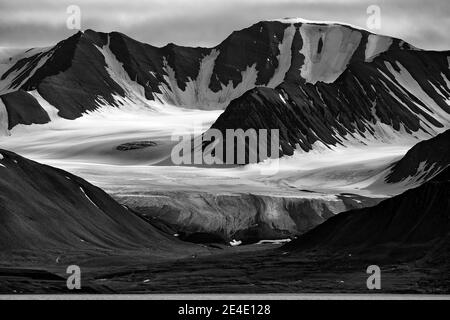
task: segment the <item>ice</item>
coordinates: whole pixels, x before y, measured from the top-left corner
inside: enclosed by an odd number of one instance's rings
[[[58,114],[59,110],[55,107],[49,103],[39,94],[37,90],[32,90],[34,91],[28,91],[28,93],[32,95],[38,102],[41,107],[46,111],[51,121],[55,120],[59,118],[60,118]]]
[[[242,241],[238,240],[238,241],[234,239],[228,243],[232,246],[238,246],[242,244]]]
[[[108,40],[106,45],[101,48],[97,46],[97,49],[103,54],[107,66],[106,69],[111,78],[118,84],[120,85],[125,92],[125,98],[118,95],[114,96],[118,105],[132,105],[143,108],[147,108],[154,111],[161,112],[171,112],[175,110],[169,105],[164,105],[153,102],[146,99],[144,87],[135,81],[132,80],[124,68],[122,63],[118,61],[114,54],[109,47],[109,34],[108,36]],[[98,105],[107,105],[107,103],[100,97],[98,97]]]
[[[347,23],[335,21],[330,21],[310,20],[297,17],[292,17],[294,18],[288,18],[269,20],[272,21],[276,21],[284,23],[293,24],[299,24],[297,23],[316,25],[333,25],[350,27],[356,29],[360,30],[364,30],[368,32],[371,32],[361,27]]]
[[[362,37],[361,33],[344,26],[318,25],[305,24],[300,27],[300,32],[303,42],[303,46],[300,52],[305,58],[304,65],[300,68],[301,76],[308,82],[314,84],[319,81],[327,83],[331,83],[335,81],[345,69],[353,54],[357,48]],[[322,47],[320,48],[319,42],[322,42]]]
[[[293,24],[285,29],[284,33],[283,40],[279,45],[279,50],[280,52],[277,58],[278,60],[278,66],[275,71],[273,76],[267,85],[267,87],[274,88],[283,82],[287,71],[288,71],[291,65],[292,56],[291,51],[292,44],[296,29]]]
[[[7,135],[9,135],[8,124],[8,113],[6,107],[3,102],[1,98],[0,99],[0,136]]]
[[[279,245],[284,244],[292,241],[290,240],[292,239],[288,238],[286,239],[268,240],[261,240],[256,244],[260,245],[264,244]]]
[[[155,108],[148,108],[133,104],[128,104],[120,107],[102,106],[94,111],[87,112],[81,117],[74,120],[70,120],[58,117],[46,124],[16,125],[11,131],[11,136],[0,136],[1,147],[42,162],[50,159],[71,162],[125,165],[144,165],[155,164],[170,156],[170,150],[177,141],[172,141],[172,136],[191,135],[195,132],[200,133],[209,128],[212,124],[223,111],[219,110],[209,111],[175,108],[170,112],[157,112],[158,103],[154,102]],[[124,143],[149,140],[155,141],[158,145],[145,151],[129,152],[123,152],[116,150],[117,146]],[[39,101],[45,105],[47,102]]]
[[[365,61],[367,62],[371,62],[375,57],[384,52],[388,50],[394,40],[390,37],[372,34],[370,34],[367,41],[366,45],[365,56]]]

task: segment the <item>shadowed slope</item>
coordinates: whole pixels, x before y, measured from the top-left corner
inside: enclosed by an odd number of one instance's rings
[[[450,169],[449,167],[431,180],[417,188],[409,190],[402,194],[386,200],[373,207],[350,211],[331,218],[321,225],[286,246],[285,249],[296,251],[311,250],[311,249],[340,252],[387,256],[394,255],[400,258],[424,256],[427,252],[439,252],[441,247],[448,247],[448,243],[450,227]],[[435,254],[431,259],[438,259],[440,254]]]
[[[0,150],[0,247],[3,252],[17,250],[36,250],[40,251],[48,249],[67,250],[148,250],[147,254],[156,254],[169,255],[177,251],[185,250],[189,247],[174,238],[161,233],[151,225],[138,217],[115,201],[102,190],[75,176],[62,170],[39,164],[4,150]]]

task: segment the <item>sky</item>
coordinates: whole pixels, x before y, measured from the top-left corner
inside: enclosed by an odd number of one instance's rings
[[[168,43],[190,46],[215,46],[223,40],[233,31],[247,27],[259,21],[290,17],[298,17],[311,20],[339,21],[367,28],[367,8],[372,5],[376,5],[380,8],[381,28],[373,32],[398,37],[422,49],[450,50],[450,0],[267,0],[107,0],[0,0],[0,47],[31,47],[51,45],[73,34],[75,30],[68,29],[66,21],[71,16],[67,12],[68,6],[75,5],[80,8],[81,17],[80,21],[82,30],[91,29],[104,32],[119,31],[137,40],[157,46],[162,46]]]

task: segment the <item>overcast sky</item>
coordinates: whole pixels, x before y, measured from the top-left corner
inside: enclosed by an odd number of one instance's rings
[[[159,46],[172,42],[180,45],[201,46],[213,46],[219,43],[233,31],[241,29],[259,21],[287,17],[299,17],[307,19],[340,21],[366,27],[367,15],[366,10],[369,5],[378,5],[381,9],[381,28],[380,33],[399,37],[421,48],[445,50],[450,49],[450,0],[291,0],[124,0],[0,0],[0,46],[27,47],[51,45],[75,32],[66,28],[67,12],[68,5],[78,5],[81,10],[81,28],[107,32],[120,31],[140,41]]]

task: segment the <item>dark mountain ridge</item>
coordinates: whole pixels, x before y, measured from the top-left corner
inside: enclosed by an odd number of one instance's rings
[[[361,256],[395,259],[418,259],[425,256],[432,260],[442,258],[439,253],[444,248],[449,248],[450,214],[450,168],[447,168],[431,180],[416,188],[408,190],[402,194],[383,201],[376,206],[345,212],[331,218],[316,228],[288,244],[284,249],[300,252],[313,250],[338,254],[349,254]]]
[[[174,254],[189,250],[195,251],[199,249],[180,242],[174,237],[164,234],[118,203],[103,191],[82,179],[67,172],[31,161],[6,150],[0,150],[0,247],[3,254],[32,250],[38,255],[47,250],[58,251],[65,254],[78,251],[114,252],[143,250],[149,255],[169,257]]]
[[[403,158],[392,166],[391,170],[384,180],[389,183],[395,183],[403,181],[409,178],[416,180],[423,181],[429,179],[439,172],[445,169],[450,163],[450,130],[446,130],[446,131],[428,140],[422,141],[409,150]]]

